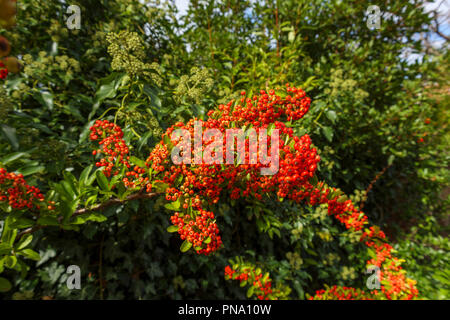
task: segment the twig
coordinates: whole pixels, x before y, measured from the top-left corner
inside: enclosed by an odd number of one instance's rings
[[[364,206],[365,202],[366,199],[368,194],[371,190],[373,186],[377,181],[386,171],[386,170],[392,166],[392,163],[383,168],[381,172],[379,172],[371,182],[366,190],[364,194],[364,196],[360,204],[360,210],[362,210]]]
[[[158,195],[160,193],[146,193],[138,192],[140,193],[133,194],[129,196],[123,200],[116,198],[111,199],[103,203],[90,208],[81,208],[77,210],[73,213],[71,217],[75,217],[89,212],[96,211],[100,211],[104,209],[113,205],[120,204],[130,201],[138,199],[146,199],[151,198]],[[34,232],[47,226],[38,225],[24,230],[17,235],[16,241],[26,234],[29,234]],[[60,223],[63,217],[59,217],[59,221]]]

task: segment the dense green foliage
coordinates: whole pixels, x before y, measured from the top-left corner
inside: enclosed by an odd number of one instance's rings
[[[311,110],[294,132],[298,135],[308,132],[321,155],[319,174],[328,184],[339,186],[357,203],[364,203],[364,210],[372,223],[380,226],[394,242],[410,278],[416,279],[421,298],[448,299],[450,294],[448,223],[448,128],[448,77],[449,55],[446,46],[426,55],[423,42],[414,35],[430,30],[431,19],[422,8],[423,1],[378,1],[381,10],[394,15],[382,18],[381,29],[369,29],[366,25],[367,2],[303,0],[263,1],[234,0],[206,1],[192,0],[186,15],[180,17],[174,4],[157,1],[98,0],[70,1],[81,7],[81,30],[66,29],[66,1],[21,0],[18,5],[17,27],[0,32],[11,41],[12,54],[20,58],[24,67],[20,74],[10,76],[0,88],[0,166],[24,174],[28,182],[47,192],[70,171],[76,178],[94,161],[88,139],[89,127],[99,118],[114,120],[124,128],[125,140],[135,147],[133,153],[144,159],[169,125],[195,116],[201,118],[214,106],[239,96],[240,91],[282,86],[287,82],[302,87],[313,100]],[[179,253],[180,240],[167,232],[169,217],[160,197],[110,207],[101,213],[108,219],[62,229],[55,227],[36,231],[31,246],[42,256],[38,262],[28,261],[29,271],[21,275],[6,268],[2,275],[13,283],[13,289],[3,295],[8,298],[152,299],[157,298],[245,298],[245,292],[225,281],[222,273],[228,259],[237,256],[265,263],[265,268],[294,288],[291,297],[301,299],[327,284],[363,286],[366,280],[364,261],[367,254],[356,235],[347,231],[330,217],[322,207],[300,207],[292,204],[223,199],[216,208],[224,245],[218,253],[208,257]],[[82,271],[82,290],[68,290],[66,286],[66,267],[78,264]],[[409,50],[424,57],[412,63],[403,55]],[[0,221],[8,215],[5,208],[0,207]],[[381,170],[369,193],[364,192]]]

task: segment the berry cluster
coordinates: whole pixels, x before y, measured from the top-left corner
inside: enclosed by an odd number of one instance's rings
[[[171,216],[171,220],[172,224],[178,227],[178,232],[181,239],[190,242],[194,246],[194,250],[199,254],[203,254],[208,255],[216,250],[222,243],[218,228],[215,219],[213,212],[211,212],[200,210],[194,219],[189,215],[185,214],[181,214],[178,212]]]
[[[31,186],[27,184],[22,174],[8,173],[5,168],[0,168],[0,202],[7,201],[12,208],[20,210],[23,209],[35,209],[39,210],[41,204],[44,200],[44,197],[41,192],[37,187]]]
[[[268,273],[265,277],[261,272],[255,272],[253,267],[244,267],[241,269],[236,269],[236,270],[229,266],[225,266],[225,280],[240,280],[241,285],[250,284],[253,289],[253,294],[260,300],[271,300],[277,299],[278,296],[282,296],[280,291],[277,287],[276,289],[272,288],[272,280],[268,277]]]
[[[105,167],[104,172],[105,176],[109,177],[115,166],[116,168],[113,175],[117,175],[119,172],[117,168],[119,164],[123,164],[128,168],[132,167],[128,162],[129,158],[128,154],[129,150],[127,145],[123,139],[123,133],[120,127],[106,120],[97,120],[94,125],[90,129],[90,139],[93,141],[99,140],[100,149],[92,151],[93,156],[99,155],[103,153],[106,156],[96,163],[96,167]]]
[[[340,287],[335,285],[330,288],[326,289],[317,290],[314,297],[309,297],[309,300],[373,300],[373,297],[369,294],[365,293],[363,290],[357,289],[350,287]],[[371,295],[375,295],[374,291]]]
[[[210,204],[217,203],[223,191],[228,190],[232,199],[251,196],[262,200],[263,195],[274,192],[280,197],[288,196],[293,199],[299,198],[304,191],[312,188],[308,181],[313,176],[320,158],[317,154],[317,150],[311,147],[311,140],[308,135],[299,138],[293,136],[293,130],[280,121],[297,120],[303,116],[308,110],[310,105],[310,99],[306,97],[304,91],[298,88],[287,86],[288,95],[284,99],[271,90],[267,93],[261,89],[260,95],[252,98],[244,98],[245,92],[242,92],[243,97],[237,102],[232,101],[225,105],[219,105],[217,110],[208,111],[208,118],[201,122],[202,129],[216,129],[222,132],[229,128],[252,126],[258,136],[262,128],[268,131],[270,125],[279,130],[281,135],[279,145],[281,158],[281,169],[277,174],[270,176],[260,176],[261,162],[261,154],[253,155],[241,151],[238,147],[248,150],[249,140],[247,136],[244,146],[237,146],[235,154],[246,154],[242,165],[232,165],[210,164],[204,161],[200,164],[189,163],[176,166],[170,161],[169,154],[173,147],[178,145],[180,141],[171,137],[175,129],[184,129],[190,132],[192,137],[197,119],[192,119],[186,123],[178,122],[167,130],[162,140],[151,153],[146,161],[147,166],[153,169],[169,187],[166,192],[166,200],[171,201],[177,201],[182,195],[183,209],[187,212],[191,207],[196,210],[201,210],[203,205],[201,199]],[[222,141],[208,141],[201,146],[201,155],[213,143],[220,143],[225,154],[227,143],[225,134]],[[267,133],[265,142],[269,150],[271,145],[271,137]],[[256,163],[250,161],[250,156],[256,156]],[[192,158],[196,156],[192,150]],[[181,145],[182,152],[186,152]]]
[[[201,150],[183,144],[171,134],[177,129],[185,129],[193,138],[198,120],[192,119],[186,123],[178,122],[167,130],[159,144],[153,149],[145,163],[154,176],[153,185],[146,180],[142,180],[148,193],[158,182],[165,186],[166,200],[175,203],[178,212],[170,218],[172,223],[176,227],[181,239],[190,242],[198,254],[209,254],[217,250],[222,243],[213,213],[205,210],[205,206],[214,205],[225,192],[232,200],[242,197],[253,197],[259,199],[275,194],[280,198],[286,198],[298,203],[305,201],[311,205],[327,204],[329,214],[334,216],[350,230],[361,231],[368,222],[367,216],[353,205],[338,189],[329,187],[322,182],[315,182],[315,174],[320,158],[308,134],[301,137],[294,136],[293,131],[285,122],[299,120],[309,109],[311,100],[306,96],[303,90],[287,85],[285,94],[261,90],[260,94],[247,99],[244,92],[239,100],[219,105],[217,109],[208,111],[206,121],[200,121],[201,129],[215,129],[223,133],[226,129],[235,128],[252,127],[258,135],[264,129],[269,133],[258,142],[266,142],[267,150],[271,149],[271,129],[279,129],[279,171],[272,175],[260,175],[262,153],[253,154],[245,153],[244,161],[234,164],[208,163],[202,156],[211,145],[218,143],[226,152],[227,136],[222,134],[223,141],[210,140],[200,146]],[[383,297],[389,299],[412,299],[418,295],[414,281],[406,277],[399,260],[391,256],[392,247],[385,243],[384,234],[377,229],[372,228],[364,232],[361,238],[371,250],[375,250],[377,258],[367,262],[380,267],[383,280],[381,290],[369,294],[373,297]],[[97,121],[91,132],[91,140],[102,139],[103,150],[97,150],[110,156],[106,160],[102,159],[96,166],[105,166],[110,173],[115,161],[131,167],[124,158],[128,152],[121,129],[106,121]],[[341,298],[364,297],[358,290],[337,287],[325,290],[331,294],[327,297]],[[168,156],[175,146],[179,148],[181,157],[186,152],[190,153],[191,159],[201,159],[197,161],[175,165]],[[266,294],[270,289],[254,277],[255,289],[261,291],[260,296],[275,298],[276,295]],[[136,179],[144,179],[145,171],[135,166],[133,173],[126,173]],[[248,150],[249,140],[247,136],[244,146],[239,146]],[[240,279],[247,278],[251,275],[239,275]],[[257,162],[249,161],[251,157],[256,157]],[[324,296],[321,290],[315,297]],[[242,149],[235,151],[235,155],[239,155]],[[128,186],[135,186],[134,182]]]

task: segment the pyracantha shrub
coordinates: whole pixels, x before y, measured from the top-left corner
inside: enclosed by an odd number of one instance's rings
[[[178,233],[183,242],[181,249],[184,253],[192,247],[196,253],[208,255],[219,249],[222,243],[219,233],[219,227],[211,210],[221,197],[227,195],[232,199],[252,197],[262,200],[275,196],[281,201],[285,199],[311,205],[327,204],[328,212],[352,231],[363,231],[360,241],[365,243],[373,257],[367,262],[367,266],[377,266],[380,270],[378,274],[380,289],[367,292],[356,289],[336,286],[318,291],[312,299],[412,299],[418,295],[414,280],[408,279],[400,265],[401,261],[392,255],[393,248],[386,242],[384,233],[376,227],[368,227],[368,218],[338,189],[329,187],[323,182],[318,182],[315,173],[320,159],[308,134],[297,137],[287,124],[301,119],[309,109],[311,101],[301,89],[287,85],[285,90],[261,90],[258,95],[247,97],[245,91],[239,100],[230,102],[208,112],[206,121],[192,119],[186,123],[178,122],[167,130],[159,144],[154,148],[145,163],[135,163],[134,167],[129,163],[128,148],[122,139],[123,133],[118,126],[105,120],[97,122],[91,129],[91,140],[100,140],[102,148],[94,151],[94,155],[102,153],[107,156],[96,163],[98,167],[105,166],[105,176],[117,175],[122,167],[126,172],[126,177],[122,179],[124,185],[138,192],[162,192],[169,203],[166,207],[176,212],[170,218],[172,225],[167,231]],[[249,148],[249,137],[233,151],[235,155],[245,154],[245,158],[231,164],[222,164],[221,157],[235,141],[227,141],[227,134],[218,135],[219,139],[207,139],[199,146],[193,146],[174,132],[182,128],[192,138],[205,129],[215,129],[219,134],[233,128],[252,128],[259,136],[261,145],[266,145],[267,149],[253,154],[244,152]],[[285,298],[285,291],[275,292],[271,289],[272,282],[247,268],[241,269],[237,266],[226,266],[226,279],[251,280],[250,293],[261,299]],[[268,153],[279,152],[279,170],[269,175],[262,175],[260,170],[266,168]],[[178,156],[188,160],[181,164],[173,162],[174,147]],[[274,129],[279,133],[279,142],[275,150],[273,141]]]
[[[177,232],[182,240],[181,252],[194,248],[195,253],[209,255],[220,249],[222,242],[217,222],[213,210],[220,197],[268,199],[275,196],[280,202],[285,199],[311,205],[327,204],[328,212],[352,231],[363,231],[360,240],[366,244],[372,256],[367,265],[379,268],[380,290],[365,292],[359,289],[335,286],[318,291],[311,299],[411,299],[417,297],[418,293],[413,280],[407,278],[400,261],[392,255],[393,248],[386,242],[385,234],[376,227],[368,227],[367,217],[338,189],[329,187],[323,182],[319,182],[315,174],[320,159],[308,134],[297,137],[287,124],[301,119],[308,111],[311,101],[301,89],[287,85],[285,90],[261,90],[259,94],[249,98],[244,91],[239,101],[232,101],[208,112],[206,121],[192,119],[186,123],[178,122],[167,130],[159,144],[154,148],[145,162],[129,155],[130,149],[125,142],[122,129],[117,125],[106,120],[97,120],[90,130],[91,141],[98,141],[99,147],[91,153],[100,159],[95,165],[103,170],[96,173],[102,189],[111,190],[118,187],[120,193],[131,196],[135,194],[164,194],[168,203],[165,208],[176,212],[169,218],[173,226],[168,228],[168,232]],[[38,189],[27,184],[22,176],[0,169],[0,201],[9,203],[13,209],[21,210],[25,208],[38,211],[61,210],[74,216],[87,212],[83,210],[74,211],[79,202],[68,202],[72,207],[72,211],[53,201],[46,202]],[[225,278],[239,280],[242,286],[249,285],[247,297],[255,296],[260,299],[287,299],[290,290],[280,283],[274,286],[270,276],[250,264],[240,261],[225,268]],[[231,128],[251,128],[255,134],[259,134],[260,149],[255,153],[245,152],[250,146],[250,137],[246,136],[243,143],[237,143],[235,148],[235,137],[222,133]],[[204,129],[216,129],[215,139],[208,138],[203,144],[191,143],[191,139]],[[278,152],[277,169],[262,175],[268,164],[269,149],[271,157]],[[231,150],[234,161],[223,165],[221,156]],[[62,183],[59,193],[64,194],[64,189],[76,189],[68,183]],[[181,138],[176,129],[184,129],[187,140]],[[184,159],[182,163],[173,163],[177,155]],[[90,210],[101,210],[101,206]],[[33,227],[25,232],[33,232]],[[273,135],[280,139],[273,140]]]

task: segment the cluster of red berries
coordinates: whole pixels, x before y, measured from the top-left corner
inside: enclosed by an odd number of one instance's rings
[[[23,209],[40,209],[40,204],[44,201],[44,197],[40,190],[36,187],[28,185],[24,179],[22,174],[8,173],[5,168],[0,168],[0,201],[7,201],[12,208],[20,210]]]
[[[113,172],[116,176],[119,172],[117,166],[119,164],[124,164],[128,169],[132,166],[126,161],[130,159],[128,155],[129,149],[123,138],[123,133],[120,127],[106,120],[97,120],[94,125],[90,129],[90,139],[93,141],[100,140],[99,144],[101,148],[92,152],[93,156],[99,155],[103,153],[106,156],[96,163],[96,167],[105,167],[104,173],[108,178],[116,165],[116,170]]]
[[[280,160],[280,170],[272,175],[261,175],[260,170],[263,166],[260,161],[255,163],[249,161],[251,155],[247,153],[244,164],[237,164],[205,163],[201,156],[210,145],[212,141],[201,146],[201,150],[191,151],[190,159],[200,155],[201,160],[174,166],[169,156],[174,147],[180,143],[179,139],[173,138],[172,133],[177,129],[186,129],[193,138],[198,120],[192,119],[186,123],[178,122],[167,130],[160,143],[152,151],[146,161],[146,165],[155,175],[154,183],[160,182],[166,185],[166,200],[182,204],[181,210],[171,217],[172,224],[177,226],[181,239],[192,243],[197,253],[209,254],[218,249],[222,243],[219,235],[219,231],[212,212],[204,211],[204,206],[216,204],[224,192],[228,192],[231,198],[250,197],[260,199],[273,192],[280,198],[287,198],[299,203],[304,200],[311,204],[327,204],[329,214],[334,216],[350,230],[359,231],[368,223],[367,217],[348,200],[336,194],[337,189],[328,187],[322,182],[312,184],[313,178],[320,158],[309,136],[296,137],[290,127],[286,126],[283,122],[301,119],[309,109],[311,100],[306,96],[303,90],[287,85],[287,96],[281,97],[273,90],[263,91],[251,98],[245,98],[245,91],[239,100],[219,105],[217,109],[209,111],[207,120],[200,122],[202,129],[216,129],[223,133],[226,129],[252,126],[258,134],[263,129],[278,129],[280,134],[278,149]],[[370,229],[361,237],[369,247],[374,248],[380,256],[374,261],[368,261],[382,267],[385,281],[380,291],[388,298],[402,298],[409,299],[417,296],[414,281],[406,278],[398,260],[390,256],[391,248],[385,245],[383,233]],[[122,139],[123,134],[120,128],[106,121],[98,121],[92,130],[91,140],[102,138],[103,151],[110,157],[99,164],[111,168],[110,164],[119,157],[117,161],[131,167],[123,158],[128,153],[128,149]],[[141,179],[145,172],[135,167],[134,179]],[[227,145],[225,134],[222,144],[224,152]],[[271,144],[270,133],[266,141],[269,150]],[[247,137],[243,148],[249,148],[249,141]],[[148,193],[153,187],[148,182],[146,186]],[[256,159],[261,161],[261,154],[257,153]],[[188,151],[181,146],[181,153]],[[372,295],[379,295],[376,289]]]
[[[263,300],[276,299],[276,294],[272,287],[272,281],[269,277],[264,278],[262,273],[257,274],[255,271],[249,268],[245,268],[245,270],[239,271],[235,270],[229,266],[225,266],[225,280],[239,280],[241,284],[242,282],[250,283],[254,289],[254,293],[259,300]],[[271,294],[275,293],[274,295]]]
[[[262,199],[263,195],[274,191],[281,197],[288,195],[294,199],[303,192],[312,188],[308,181],[313,176],[320,158],[317,154],[317,150],[311,147],[311,139],[306,135],[300,138],[294,137],[293,130],[280,121],[298,120],[309,110],[310,100],[301,89],[287,86],[288,95],[283,98],[278,95],[272,89],[267,93],[261,89],[260,95],[249,98],[242,97],[239,102],[231,101],[225,105],[219,105],[218,109],[208,112],[208,117],[205,121],[201,121],[202,131],[206,129],[216,129],[222,132],[229,128],[252,126],[258,136],[261,129],[267,130],[271,124],[280,131],[279,148],[281,155],[281,168],[279,172],[271,176],[264,176],[260,175],[261,163],[261,153],[254,155],[244,152],[250,145],[247,137],[244,146],[238,145],[234,154],[245,154],[244,164],[234,165],[211,164],[207,163],[195,164],[191,163],[175,166],[171,161],[169,154],[173,147],[178,145],[179,141],[171,138],[175,129],[186,129],[193,137],[195,125],[198,125],[197,119],[192,119],[186,123],[178,122],[167,130],[162,140],[151,153],[146,161],[146,165],[161,175],[162,181],[168,185],[170,192],[166,192],[166,200],[175,202],[183,194],[183,209],[187,210],[190,206],[198,210],[202,208],[202,198],[211,204],[217,203],[223,191],[229,190],[231,199],[250,196]],[[225,155],[227,143],[225,134],[222,141],[214,141],[221,143]],[[271,135],[266,135],[266,146],[271,147]],[[202,154],[213,140],[202,145]],[[256,163],[249,161],[251,156],[256,156]],[[191,159],[197,156],[192,152]]]
[[[373,298],[362,290],[349,287],[340,287],[335,285],[328,289],[317,290],[315,295],[313,297],[309,297],[309,300],[372,300]]]
[[[150,186],[149,188],[147,188],[149,193],[151,191],[151,184],[149,182],[148,184],[149,179],[148,177],[144,177],[144,174],[146,174],[146,170],[145,169],[138,166],[134,166],[133,170],[125,172],[126,177],[122,179],[125,186],[125,187],[130,188],[135,188],[138,186],[147,185],[145,186]]]
[[[0,79],[6,79],[7,75],[8,75],[8,70],[4,64],[4,63],[0,61]]]
[[[192,243],[195,251],[199,254],[208,255],[218,249],[222,243],[221,238],[219,234],[219,230],[215,221],[214,213],[202,210],[199,210],[196,214],[195,218],[193,218],[189,215],[176,212],[171,218],[172,224],[178,227],[178,232],[181,239]]]

